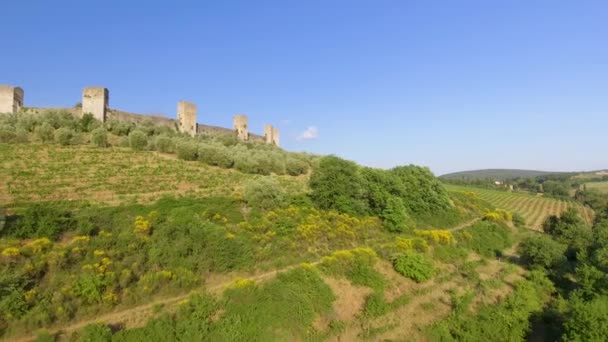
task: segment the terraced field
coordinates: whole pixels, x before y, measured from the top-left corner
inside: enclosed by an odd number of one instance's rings
[[[461,191],[474,192],[482,199],[499,208],[518,213],[524,217],[527,225],[531,228],[538,230],[542,229],[542,224],[549,215],[557,215],[564,211],[568,208],[573,207],[578,210],[588,223],[591,223],[593,219],[593,213],[591,209],[584,207],[578,203],[522,193],[497,191],[477,188],[448,185],[448,189],[455,191]]]

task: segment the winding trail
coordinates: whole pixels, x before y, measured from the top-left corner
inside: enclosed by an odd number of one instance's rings
[[[210,292],[218,291],[226,288],[232,284],[236,279],[245,279],[255,281],[263,281],[274,277],[279,273],[285,272],[297,267],[302,264],[302,262],[282,268],[248,277],[242,277],[234,276],[229,279],[210,286],[204,286],[194,289],[189,292],[175,296],[155,299],[147,303],[128,308],[102,314],[94,318],[89,318],[79,321],[66,324],[51,326],[45,328],[41,328],[52,334],[69,334],[81,329],[90,324],[99,323],[110,325],[132,327],[143,326],[154,313],[156,306],[171,306],[188,299],[192,294],[205,291]],[[21,336],[8,336],[3,340],[7,341],[22,342],[36,341],[35,335],[23,335]],[[481,216],[449,229],[449,231],[454,231],[461,230],[481,220]],[[321,263],[320,259],[310,263],[313,267]]]

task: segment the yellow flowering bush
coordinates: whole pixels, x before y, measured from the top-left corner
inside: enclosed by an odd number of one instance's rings
[[[7,247],[2,251],[2,255],[6,257],[15,257],[20,255],[20,251],[18,248],[14,247]]]
[[[151,222],[142,216],[137,216],[134,223],[134,230],[136,233],[148,235],[150,234],[151,226]]]
[[[450,245],[454,243],[454,238],[452,232],[448,230],[415,230],[414,232],[416,236],[423,238],[429,242],[434,244],[445,245]]]
[[[90,237],[88,236],[77,236],[73,238],[72,238],[70,242],[72,244],[79,244],[86,243],[90,241]]]
[[[47,238],[39,238],[28,243],[23,247],[26,248],[32,252],[32,253],[37,254],[42,252],[46,250],[50,247],[52,246],[52,245],[51,241]]]
[[[421,238],[407,238],[397,237],[395,243],[396,247],[403,251],[415,250],[421,252],[427,252],[430,248],[427,241]]]

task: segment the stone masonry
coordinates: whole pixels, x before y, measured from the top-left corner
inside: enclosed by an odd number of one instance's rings
[[[274,127],[271,125],[265,125],[264,129],[264,133],[265,143],[270,144],[272,144],[276,146],[279,146],[279,132],[278,128]]]
[[[107,111],[109,107],[109,93],[108,89],[101,87],[87,87],[83,89],[82,108],[82,115],[89,113],[93,115],[95,119],[105,123],[106,115]]]
[[[177,114],[178,124],[178,128],[180,132],[185,133],[191,136],[195,136],[197,132],[197,106],[193,103],[185,101],[178,102]]]
[[[238,115],[238,114],[234,116],[233,121],[233,126],[235,130],[237,133],[237,138],[242,141],[247,141],[249,137],[248,128],[248,117],[245,115]]]
[[[197,106],[193,103],[185,101],[178,102],[177,109],[177,120],[156,116],[152,116],[126,112],[109,108],[109,89],[102,87],[87,87],[82,90],[82,108],[71,107],[67,108],[23,108],[24,100],[24,92],[23,88],[7,85],[0,85],[0,113],[16,113],[26,111],[34,114],[60,110],[81,118],[84,114],[90,113],[99,121],[115,120],[134,123],[149,120],[157,124],[169,127],[177,127],[178,131],[193,136],[198,134],[209,135],[231,135],[236,132],[238,139],[242,141],[271,144],[279,146],[279,130],[271,125],[265,125],[263,137],[249,132],[248,119],[246,115],[238,114],[233,117],[233,129],[206,125],[197,123]]]
[[[0,85],[0,113],[16,113],[20,111],[23,106],[24,98],[24,93],[23,88],[6,85]]]

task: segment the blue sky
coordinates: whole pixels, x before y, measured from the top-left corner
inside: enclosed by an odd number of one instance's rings
[[[110,88],[110,107],[141,113],[161,113],[174,118],[177,100],[197,102],[199,122],[230,127],[233,114],[248,114],[252,131],[261,133],[265,122],[280,127],[282,144],[285,149],[343,156],[369,166],[384,167],[413,163],[430,167],[436,173],[482,168],[518,168],[552,170],[588,170],[608,167],[608,1],[381,1],[315,1],[42,1],[22,0],[2,4],[3,32],[0,59],[0,83],[23,86],[26,106],[70,106],[80,101],[81,87],[98,84]]]

